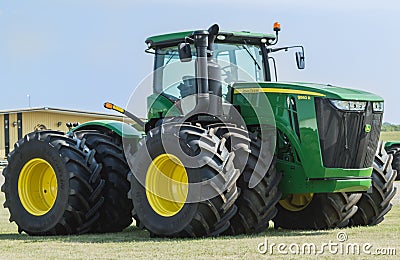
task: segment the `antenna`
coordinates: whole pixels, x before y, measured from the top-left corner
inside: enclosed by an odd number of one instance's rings
[[[27,93],[28,103],[29,108],[31,108],[31,96],[28,94]]]

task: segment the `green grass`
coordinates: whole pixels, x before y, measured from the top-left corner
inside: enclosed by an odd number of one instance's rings
[[[258,244],[268,239],[268,243],[281,243],[292,244],[315,243],[318,247],[322,243],[337,242],[336,236],[339,231],[347,233],[349,243],[371,243],[374,248],[395,248],[398,256],[400,252],[400,198],[395,197],[393,210],[388,214],[384,222],[377,226],[372,227],[350,228],[322,231],[297,231],[275,230],[271,228],[259,235],[200,239],[158,239],[150,238],[148,233],[133,226],[120,233],[106,234],[96,234],[73,236],[32,237],[25,234],[18,234],[16,224],[8,222],[9,214],[6,209],[0,207],[0,259],[36,259],[40,258],[51,259],[132,259],[137,258],[150,259],[154,258],[173,259],[208,259],[213,258],[224,259],[247,259],[271,257],[270,253],[262,256],[257,250]],[[0,203],[4,203],[4,193],[0,194]],[[331,258],[332,254],[326,253],[323,258]],[[312,256],[296,256],[300,259],[311,257]],[[282,258],[282,255],[276,254],[272,257]],[[296,255],[290,255],[292,259]],[[357,258],[355,255],[350,258]],[[362,258],[367,257],[362,254]]]
[[[381,140],[386,141],[400,141],[400,131],[394,131],[390,132],[381,132]]]

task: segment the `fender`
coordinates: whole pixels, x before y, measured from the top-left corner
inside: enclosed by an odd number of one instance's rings
[[[385,142],[384,146],[386,151],[387,151],[393,147],[400,147],[400,141],[387,141],[389,142]]]
[[[79,126],[72,128],[69,132],[69,133],[74,132],[80,130],[102,130],[107,129],[112,131],[116,133],[123,138],[127,138],[140,139],[144,136],[144,132],[139,131],[132,126],[123,122],[112,120],[96,120],[92,121],[89,121],[79,125]]]

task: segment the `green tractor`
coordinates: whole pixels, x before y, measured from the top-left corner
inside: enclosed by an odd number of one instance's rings
[[[390,142],[385,142],[385,151],[386,149],[387,153],[393,155],[392,168],[398,172],[398,174],[396,180],[400,180],[400,173],[399,175],[400,169],[400,142],[398,141],[388,141]]]
[[[393,184],[397,172],[391,168],[392,156],[388,155],[379,139],[383,113],[383,101],[381,97],[367,92],[324,85],[305,83],[289,83],[273,81],[277,77],[274,53],[297,48],[295,55],[298,69],[302,69],[306,66],[303,46],[275,47],[281,26],[276,22],[273,34],[221,31],[216,24],[205,30],[181,32],[150,37],[146,41],[148,47],[146,51],[154,54],[153,93],[147,98],[148,116],[145,123],[128,111],[107,102],[104,107],[123,113],[143,128],[144,134],[126,123],[110,121],[87,122],[74,128],[67,134],[54,131],[39,131],[28,134],[15,144],[15,149],[8,155],[8,166],[3,172],[5,182],[2,188],[6,198],[4,205],[10,212],[10,221],[15,221],[19,231],[34,235],[79,234],[89,232],[118,232],[130,225],[134,219],[137,226],[148,230],[153,237],[199,237],[223,235],[253,234],[264,231],[272,220],[275,228],[320,230],[348,226],[377,225],[391,208],[391,200],[397,191]]]

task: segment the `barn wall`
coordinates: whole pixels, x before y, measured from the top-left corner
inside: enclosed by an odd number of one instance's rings
[[[18,122],[17,117],[17,113],[13,113],[9,114],[10,146],[10,151],[13,149],[14,145],[18,140],[18,127],[22,127],[22,137],[28,133],[35,131],[41,125],[45,126],[47,130],[48,129],[55,130],[65,132],[69,131],[65,124],[68,122],[74,123],[77,122],[81,123],[93,120],[108,119],[122,121],[121,117],[96,114],[78,113],[63,112],[53,111],[26,111],[22,113],[22,122]],[[5,152],[5,148],[4,123],[4,116],[2,113],[0,116],[0,160],[3,160],[6,156]],[[62,122],[59,127],[58,122]]]

